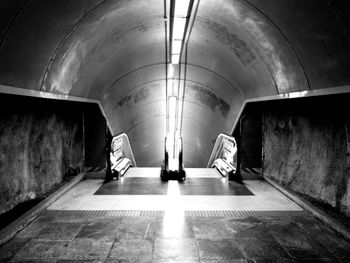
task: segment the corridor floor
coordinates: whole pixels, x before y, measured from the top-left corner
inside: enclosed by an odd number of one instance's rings
[[[199,262],[208,263],[231,262],[350,262],[350,244],[270,186],[262,181],[245,181],[241,184],[225,181],[213,170],[207,171],[194,169],[188,171],[188,180],[183,184],[173,181],[162,183],[157,178],[158,170],[133,169],[129,171],[126,177],[121,181],[102,184],[102,180],[84,180],[39,216],[13,239],[0,249],[0,262],[161,262]]]

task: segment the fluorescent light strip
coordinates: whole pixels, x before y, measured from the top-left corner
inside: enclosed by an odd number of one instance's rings
[[[168,102],[169,112],[168,110],[169,118],[169,133],[173,136],[174,132],[175,134],[176,122],[176,115],[177,101],[177,97],[175,96],[170,96],[172,97],[168,97]]]
[[[171,47],[172,47],[171,54],[171,63],[174,64],[179,64],[182,46],[184,40],[184,36],[186,27],[187,17],[190,1],[191,0],[174,0],[174,14],[172,26]]]
[[[175,5],[174,16],[177,17],[187,17],[190,1],[191,0],[175,0]]]
[[[185,29],[186,23],[186,18],[174,18],[173,23],[172,39],[177,40],[178,40],[182,41],[184,36]]]
[[[171,63],[174,64],[179,64],[180,58],[180,54],[172,54],[171,59]]]
[[[175,68],[172,64],[168,64],[168,78],[171,79],[174,77]]]
[[[167,80],[168,84],[168,90],[167,91],[168,95],[172,95],[173,91],[173,79],[172,78]]]
[[[182,41],[180,40],[173,40],[172,43],[172,54],[179,54],[181,53]]]
[[[178,116],[182,116],[183,100],[181,99],[179,99],[178,104]],[[180,117],[178,117],[177,124],[177,129],[180,130],[181,126],[182,118]]]

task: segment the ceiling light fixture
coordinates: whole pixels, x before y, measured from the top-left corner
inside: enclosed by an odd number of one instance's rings
[[[176,120],[177,102],[177,98],[176,96],[172,96],[168,98],[168,103],[169,125],[169,132],[172,136],[175,132],[176,128]]]
[[[191,0],[173,0],[173,14],[171,14],[172,22],[171,24],[172,26],[171,30],[172,34],[170,38],[171,46],[171,63],[176,65],[180,63],[181,53],[185,35],[186,31],[186,24],[188,19],[188,15],[190,3]]]
[[[174,16],[177,17],[187,17],[188,15],[188,11],[190,3],[191,0],[177,0],[176,2],[175,0],[174,12]]]

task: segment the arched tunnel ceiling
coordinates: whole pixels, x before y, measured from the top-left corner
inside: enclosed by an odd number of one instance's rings
[[[166,125],[165,94],[165,35],[164,2],[160,0],[78,0],[72,1],[50,0],[1,0],[0,8],[0,84],[28,89],[100,100],[114,135],[124,132],[129,134],[138,166],[159,166],[163,158],[163,143]],[[307,1],[295,0],[201,0],[199,4],[188,44],[183,129],[185,166],[202,167],[206,165],[217,134],[230,131],[246,99],[291,92],[345,85],[350,83],[350,57],[349,18],[350,10],[345,0],[311,0]]]

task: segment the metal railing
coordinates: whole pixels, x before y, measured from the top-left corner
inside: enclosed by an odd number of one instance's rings
[[[226,139],[230,141],[235,141],[234,137],[223,133],[220,133],[217,137],[212,151],[207,164],[207,168],[211,168],[214,162],[218,157],[222,155],[222,151],[223,147],[222,147],[224,139]]]
[[[130,141],[127,134],[125,133],[123,133],[116,136],[113,136],[113,138],[111,144],[111,150],[114,151],[114,146],[118,147],[122,150],[124,157],[129,158],[131,162],[133,167],[137,167],[136,161],[134,156]]]

